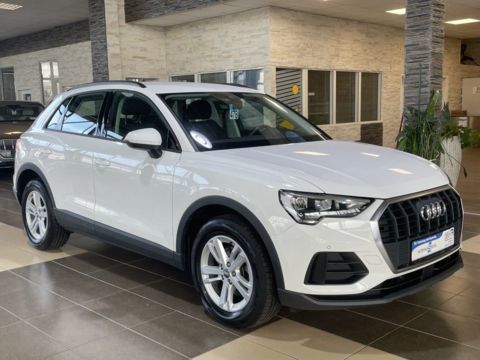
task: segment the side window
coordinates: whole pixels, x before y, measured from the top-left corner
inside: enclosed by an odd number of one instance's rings
[[[62,119],[66,111],[66,109],[70,100],[70,98],[64,101],[54,113],[50,119],[46,126],[47,129],[54,130],[60,130],[61,126]]]
[[[110,110],[110,112],[105,130],[105,136],[109,139],[122,141],[128,133],[132,131],[148,128],[153,128],[159,131],[162,137],[164,148],[175,150],[179,148],[173,136],[164,119],[154,105],[149,102],[143,97],[134,93],[128,92],[117,92],[114,96]]]
[[[97,123],[105,96],[105,93],[93,93],[91,94],[86,94],[77,96],[73,98],[68,107],[62,126],[62,131],[70,133],[88,135],[93,135],[95,132],[97,127]]]

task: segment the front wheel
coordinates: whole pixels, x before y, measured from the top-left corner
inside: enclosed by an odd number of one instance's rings
[[[257,326],[270,320],[278,311],[280,307],[276,294],[273,272],[269,259],[258,237],[242,219],[233,215],[225,215],[211,220],[203,226],[196,237],[192,253],[192,273],[195,284],[201,295],[203,304],[208,314],[213,318],[218,321],[231,326],[240,328]]]

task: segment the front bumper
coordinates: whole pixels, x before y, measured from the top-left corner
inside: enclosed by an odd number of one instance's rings
[[[450,276],[458,270],[463,267],[463,261],[459,249],[457,251],[445,258],[424,268],[409,273],[386,281],[364,293],[355,295],[339,295],[325,296],[310,295],[288,291],[283,289],[278,289],[278,294],[280,302],[285,306],[303,310],[324,310],[340,308],[347,308],[363,306],[384,304],[415,293],[427,288],[440,281]]]
[[[455,240],[452,246],[415,261],[410,259],[410,243],[420,237],[410,235],[394,243],[387,241],[384,245],[380,227],[380,216],[388,205],[406,201],[411,202],[448,190],[453,191],[449,186],[390,200],[376,200],[365,212],[354,218],[325,219],[315,226],[295,225],[289,227],[275,238],[283,271],[285,286],[277,291],[284,305],[297,308],[308,309],[359,306],[386,303],[418,291],[449,276],[462,267],[462,260],[459,254],[463,223],[463,213],[460,202],[457,207],[456,216],[450,216],[451,226],[445,217],[438,221],[438,230],[432,226],[432,231],[441,231],[454,226]],[[332,266],[326,261],[327,265],[312,267],[313,259],[319,254],[332,254]],[[392,244],[400,244],[391,251]],[[343,272],[342,278],[334,271]],[[419,236],[424,239],[429,233]],[[316,272],[319,276],[309,276]],[[329,255],[323,258],[329,259]]]

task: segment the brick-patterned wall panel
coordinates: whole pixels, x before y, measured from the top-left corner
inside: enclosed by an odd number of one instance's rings
[[[361,134],[360,141],[365,143],[382,146],[383,144],[383,123],[372,123],[368,124],[361,124]]]
[[[156,17],[164,15],[169,15],[176,12],[189,10],[204,6],[221,3],[221,0],[141,0],[143,1],[135,0],[125,0],[125,13],[127,22]]]
[[[60,26],[35,33],[21,36],[0,41],[0,58],[33,52],[56,47],[83,42],[90,40],[90,33],[88,20]]]
[[[15,85],[17,96],[21,90],[30,93],[34,101],[43,101],[41,76],[40,67],[40,62],[53,61],[58,62],[59,68],[59,81],[62,88],[92,81],[92,67],[91,48],[90,41],[85,41],[79,43],[56,47],[22,54],[4,57],[0,57],[0,68],[10,67],[14,67],[15,71]]]
[[[105,7],[104,0],[88,0],[90,18],[89,18],[91,45],[91,52],[93,68],[93,81],[109,80],[108,56],[107,45],[106,19],[105,14]]]

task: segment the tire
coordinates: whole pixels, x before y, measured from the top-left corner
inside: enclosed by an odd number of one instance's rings
[[[44,184],[38,180],[31,180],[26,186],[23,192],[22,199],[22,215],[24,226],[30,245],[40,250],[52,250],[61,248],[68,240],[70,233],[60,226],[56,220],[53,209],[52,202]],[[40,225],[34,227],[35,222],[34,217],[37,216],[37,223],[42,224],[45,230],[41,232]]]
[[[203,305],[208,315],[220,323],[237,328],[244,328],[255,327],[268,321],[274,317],[281,308],[277,297],[273,270],[268,256],[258,236],[246,222],[236,215],[223,215],[215,218],[207,222],[200,230],[194,242],[191,257],[191,264],[192,278],[197,289],[200,294]],[[221,262],[217,261],[219,251],[210,249],[220,240],[225,250],[225,254],[228,258],[234,251],[236,243],[241,249],[236,248],[235,254],[239,253],[238,259],[246,258],[238,269],[235,264],[225,262],[230,268],[225,272],[226,266],[222,268]],[[224,285],[228,288],[226,299],[233,289],[232,301],[227,303],[221,301]],[[209,271],[215,271],[215,275],[202,273],[201,267],[208,266]],[[251,279],[251,287],[242,286],[243,284],[250,283]],[[205,277],[207,281],[215,280],[210,283],[205,283]],[[236,263],[234,255],[232,260]],[[242,294],[238,289],[243,289]]]

